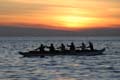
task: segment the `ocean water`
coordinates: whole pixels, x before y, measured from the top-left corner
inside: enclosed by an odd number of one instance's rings
[[[0,37],[0,80],[120,80],[120,37],[66,37],[20,37]],[[106,55],[92,56],[59,56],[40,58],[39,57],[33,58],[24,58],[20,55],[17,53],[20,51],[27,51],[32,50],[38,47],[42,43],[46,45],[50,45],[50,43],[54,43],[54,44],[56,47],[60,45],[62,43],[67,44],[71,44],[69,43],[73,42],[78,46],[82,43],[80,42],[85,42],[87,46],[88,45],[88,41],[90,41],[94,43],[94,47],[97,49],[101,49],[105,47],[106,49],[107,50],[103,53]]]

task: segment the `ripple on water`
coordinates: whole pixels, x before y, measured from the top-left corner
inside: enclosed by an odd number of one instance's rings
[[[72,41],[74,41],[76,45],[77,45],[84,40],[53,40],[55,41],[48,40],[42,41],[44,40],[18,40],[20,41],[14,40],[8,40],[6,41],[0,41],[0,64],[0,80],[119,80],[120,76],[120,53],[119,55],[120,49],[119,51],[120,42],[118,41],[112,41],[106,40],[108,41],[97,40],[93,40],[94,43],[96,48],[103,48],[104,46],[108,48],[107,49],[105,53],[107,55],[96,56],[92,56],[88,57],[84,56],[57,56],[53,57],[37,58],[21,58],[21,56],[17,53],[20,51],[26,51],[31,50],[34,48],[38,47],[40,43],[44,43],[49,45],[51,42],[55,42],[55,45],[58,46],[61,42],[65,42],[66,45]]]

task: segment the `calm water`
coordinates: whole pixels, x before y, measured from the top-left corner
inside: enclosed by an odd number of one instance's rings
[[[120,80],[120,38],[116,37],[107,38],[103,37],[96,38],[92,37],[86,37],[88,38],[81,37],[83,38],[75,37],[71,37],[67,38],[63,37],[55,38],[51,38],[27,37],[29,38],[17,37],[9,38],[1,37],[0,40],[0,80]],[[93,56],[87,57],[89,56],[59,56],[40,58],[24,58],[20,55],[17,53],[20,51],[28,51],[36,48],[42,43],[46,45],[48,45],[52,42],[54,43],[56,47],[60,45],[60,43],[68,44],[73,41],[77,46],[81,44],[83,41],[87,44],[89,40],[93,42],[95,47],[95,48],[100,49],[104,47],[106,47],[105,55]]]

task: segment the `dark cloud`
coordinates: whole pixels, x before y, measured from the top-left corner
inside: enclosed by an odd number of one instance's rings
[[[119,33],[120,29],[120,25],[118,28],[102,28],[90,29],[75,31],[68,31],[56,30],[50,29],[36,28],[38,29],[32,28],[23,28],[19,27],[7,26],[0,26],[0,36],[120,36],[120,31]]]

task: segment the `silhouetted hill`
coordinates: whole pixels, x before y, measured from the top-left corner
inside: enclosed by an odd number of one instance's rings
[[[50,29],[36,28],[30,28],[16,27],[4,26],[0,26],[0,36],[120,36],[120,28],[104,28],[94,29],[90,29],[75,31],[68,31],[56,30]]]

